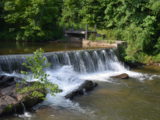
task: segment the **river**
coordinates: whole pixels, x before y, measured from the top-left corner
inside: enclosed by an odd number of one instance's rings
[[[58,84],[63,91],[62,93],[59,93],[54,96],[48,94],[45,101],[38,106],[35,107],[36,111],[32,112],[25,111],[25,113],[21,115],[15,115],[3,118],[0,118],[2,120],[99,120],[159,120],[160,116],[160,68],[156,67],[148,66],[137,69],[131,70],[120,62],[116,56],[114,49],[99,49],[97,50],[83,50],[64,52],[51,52],[45,54],[49,62],[53,63],[50,68],[46,69],[46,71],[50,76],[47,78],[52,82]],[[22,69],[20,65],[24,59],[24,55],[0,55],[0,62],[1,74],[13,75],[18,76],[22,76],[17,72]],[[79,96],[72,100],[66,99],[64,97],[65,95],[75,89],[85,81],[83,80],[91,80],[98,83],[98,87],[83,96]],[[127,73],[131,78],[123,80],[121,79],[114,79],[109,77],[120,74],[122,73]],[[20,67],[19,68],[15,67],[15,64]]]

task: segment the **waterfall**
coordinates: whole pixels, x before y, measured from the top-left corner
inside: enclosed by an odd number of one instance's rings
[[[51,64],[51,68],[54,69],[59,68],[65,65],[69,65],[73,66],[73,67],[76,72],[85,73],[101,71],[110,70],[116,71],[120,69],[124,69],[124,68],[120,63],[117,58],[112,49],[107,49],[103,50],[83,50],[77,51],[59,52],[52,52],[43,54],[47,57],[48,60]],[[29,55],[4,55],[0,56],[0,70],[1,72],[5,72],[12,73],[14,70],[14,72],[18,72],[25,69],[22,64],[24,61],[25,63],[26,56],[30,56],[31,54]]]
[[[83,84],[85,80],[100,81],[105,81],[105,82],[110,80],[110,76],[120,74],[125,72],[126,73],[130,75],[128,76],[137,76],[137,73],[134,73],[129,71],[119,62],[117,57],[112,49],[100,49],[98,50],[84,50],[74,51],[54,52],[44,53],[44,54],[47,58],[48,62],[52,63],[51,64],[50,68],[46,69],[46,73],[49,75],[48,78],[49,81],[55,83],[53,84],[57,84],[62,91],[61,93],[57,93],[56,96],[52,96],[49,94],[47,94],[47,98],[44,102],[44,104],[58,106],[65,107],[73,109],[78,109],[82,111],[78,104],[71,101],[65,98],[64,96],[76,89],[82,84]],[[15,75],[19,77],[23,77],[19,72],[25,69],[22,64],[22,63],[26,61],[26,56],[30,56],[33,54],[26,54],[24,55],[1,55],[0,58],[0,74]],[[29,115],[25,112],[25,114]]]

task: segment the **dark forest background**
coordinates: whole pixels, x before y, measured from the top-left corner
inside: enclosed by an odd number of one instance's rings
[[[143,62],[150,62],[154,61],[156,62],[160,62],[160,0],[78,0],[16,0],[0,0],[0,41],[11,40],[15,40],[20,42],[25,41],[45,41],[58,39],[63,36],[62,32],[64,28],[68,28],[73,27],[77,29],[84,28],[87,23],[91,28],[96,25],[98,30],[106,34],[109,38],[113,38],[116,40],[121,40],[126,41],[128,45],[123,54],[126,61],[127,60]]]

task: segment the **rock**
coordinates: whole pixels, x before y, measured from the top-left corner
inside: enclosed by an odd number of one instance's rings
[[[0,93],[0,116],[5,115],[16,113],[23,113],[24,107],[25,105],[26,110],[31,110],[32,107],[37,104],[43,101],[43,98],[41,97],[30,97],[30,94],[32,93],[22,94],[18,93],[17,90],[16,84],[11,85],[6,87],[1,88]],[[9,81],[13,81],[17,78],[10,77],[9,79],[7,76],[2,76],[4,77],[0,77],[2,78],[0,79],[7,78],[7,82]],[[46,93],[46,90],[44,89],[40,89],[35,91],[41,92],[45,97]],[[30,85],[34,83],[32,83],[27,83],[27,85]],[[5,85],[10,85],[8,84],[2,83]],[[21,85],[20,88],[22,87]],[[13,83],[15,83],[14,81]]]
[[[115,78],[124,79],[128,79],[129,77],[129,75],[125,73],[122,74],[114,76],[111,76],[111,78]]]
[[[88,80],[86,81],[80,86],[75,90],[65,96],[65,98],[73,99],[75,96],[82,95],[86,92],[93,90],[98,84]]]
[[[20,79],[20,78],[13,76],[1,75],[0,78],[0,89],[7,87],[11,85],[16,84],[16,81]]]

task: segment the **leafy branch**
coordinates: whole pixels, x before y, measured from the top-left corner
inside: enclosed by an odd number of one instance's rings
[[[27,80],[28,80],[27,77],[25,78],[19,83],[18,84],[17,88],[19,88],[19,84],[20,85],[24,86],[20,89],[18,89],[19,92],[24,94],[25,93],[30,93],[31,95],[31,97],[43,97],[42,90],[47,89],[53,96],[56,93],[61,91],[58,87],[58,85],[52,83],[48,80],[48,76],[49,76],[45,71],[46,68],[50,66],[50,64],[47,60],[47,58],[43,55],[44,51],[40,48],[34,52],[33,56],[26,57],[26,62],[23,63],[23,67],[24,65],[30,72],[25,71],[21,71],[21,73],[27,76],[31,73],[31,76],[32,78],[37,80],[37,81],[32,83],[28,85]]]

